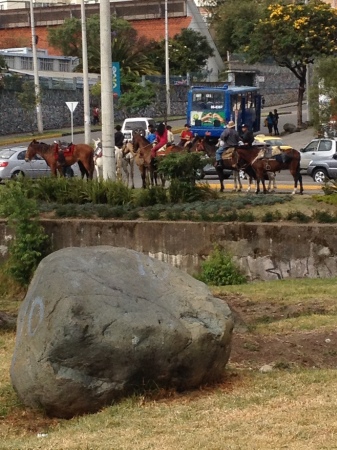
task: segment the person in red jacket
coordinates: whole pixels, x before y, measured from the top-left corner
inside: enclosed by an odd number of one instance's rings
[[[178,145],[182,147],[183,147],[187,144],[192,141],[193,137],[193,134],[190,128],[189,124],[185,124],[185,128],[181,133],[180,137],[181,139]]]
[[[157,128],[156,135],[156,140],[153,142],[156,142],[151,151],[151,157],[154,158],[156,157],[156,154],[158,150],[168,143],[168,135],[167,130],[164,123],[160,123]]]

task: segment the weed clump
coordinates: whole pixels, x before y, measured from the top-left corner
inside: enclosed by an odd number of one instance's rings
[[[215,248],[206,261],[201,264],[201,271],[197,278],[205,283],[210,285],[221,286],[242,284],[247,282],[247,278],[240,270],[233,260],[231,255],[227,253],[222,249],[215,247]]]

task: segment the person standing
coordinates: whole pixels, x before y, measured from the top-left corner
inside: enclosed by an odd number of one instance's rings
[[[266,119],[266,121],[268,129],[269,134],[272,135],[272,133],[274,125],[274,116],[272,112],[270,111]]]
[[[273,124],[275,137],[277,135],[279,135],[278,124],[279,119],[279,115],[276,108],[275,110],[274,108],[274,115],[273,113],[274,118],[274,122]]]
[[[175,144],[174,140],[174,136],[171,130],[172,130],[172,126],[168,125],[166,126],[168,137],[168,145],[173,145]]]
[[[121,127],[120,125],[116,125],[115,128],[116,132],[115,133],[115,146],[119,148],[122,148],[124,143],[124,135],[121,131]]]
[[[93,109],[93,125],[99,124],[99,109],[96,105]]]
[[[229,148],[238,146],[240,141],[240,137],[238,133],[235,129],[235,124],[233,121],[229,121],[226,127],[220,136],[220,143],[222,140],[223,144],[216,151],[216,165],[219,166],[221,165],[221,161],[223,152]]]

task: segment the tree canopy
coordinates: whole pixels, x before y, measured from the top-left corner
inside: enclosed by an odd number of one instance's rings
[[[316,58],[326,55],[334,55],[337,51],[337,11],[327,4],[319,0],[312,0],[307,4],[273,4],[268,7],[266,17],[260,20],[251,35],[250,42],[246,49],[251,62],[261,61],[267,57],[272,57],[280,66],[288,68],[299,79],[298,102],[298,126],[302,126],[302,107],[303,95],[305,90],[307,69],[308,64],[313,64]]]
[[[126,74],[130,72],[138,76],[145,74],[154,74],[158,73],[153,65],[144,52],[144,48],[146,41],[142,38],[138,38],[137,33],[126,20],[112,17],[112,49],[113,61],[120,62],[122,75]],[[48,38],[49,44],[56,48],[60,49],[64,56],[73,56],[78,57],[80,61],[77,70],[82,70],[82,47],[81,20],[74,18],[69,18],[60,27],[48,29]],[[87,37],[88,69],[90,73],[100,73],[100,24],[99,15],[92,15],[86,19]]]
[[[180,34],[175,35],[173,39],[169,39],[169,52],[170,74],[173,75],[186,75],[187,72],[196,72],[201,70],[206,64],[208,57],[214,55],[213,49],[209,44],[206,38],[198,32],[190,29],[183,29]],[[165,73],[165,40],[159,41],[161,42],[151,41],[146,51],[148,57],[153,63],[160,73]]]

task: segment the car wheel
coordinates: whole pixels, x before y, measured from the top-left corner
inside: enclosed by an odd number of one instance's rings
[[[18,171],[13,172],[12,176],[11,174],[11,179],[15,179],[14,180],[20,177],[20,176],[24,177],[24,173],[23,172],[18,170]]]
[[[328,177],[327,173],[325,169],[315,169],[312,174],[312,176],[313,180],[317,183],[324,183],[328,178]]]
[[[247,176],[244,170],[239,170],[239,178],[242,179],[247,179]]]

